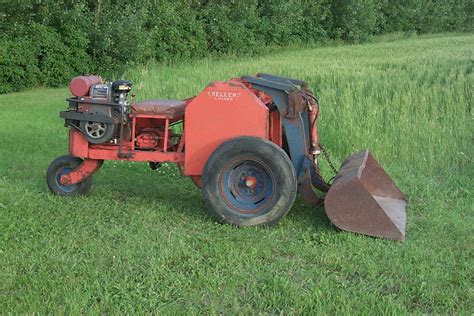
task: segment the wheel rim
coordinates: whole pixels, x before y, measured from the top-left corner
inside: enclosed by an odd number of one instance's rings
[[[102,137],[105,133],[107,129],[107,127],[105,123],[93,122],[86,122],[84,125],[84,129],[88,136],[94,139],[98,139]]]
[[[77,189],[78,185],[79,184],[67,185],[62,184],[60,180],[61,176],[66,174],[72,171],[74,169],[70,167],[63,167],[59,169],[58,170],[56,173],[55,181],[58,188],[64,192],[69,193],[70,193]]]
[[[233,210],[241,215],[250,216],[262,215],[270,211],[268,207],[271,203],[273,198],[275,185],[274,180],[274,175],[269,168],[259,161],[250,159],[246,159],[232,162],[225,166],[219,178],[219,189],[223,197],[226,204]]]

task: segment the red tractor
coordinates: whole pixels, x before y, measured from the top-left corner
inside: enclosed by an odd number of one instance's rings
[[[74,97],[68,99],[70,109],[59,113],[69,131],[69,155],[59,157],[50,164],[47,173],[47,185],[54,194],[69,196],[87,193],[91,188],[92,176],[102,165],[105,160],[147,161],[152,169],[158,168],[162,162],[173,162],[200,187],[209,211],[219,222],[243,226],[267,225],[275,223],[287,214],[293,205],[298,192],[305,201],[316,206],[324,204],[329,219],[340,229],[399,241],[405,238],[406,204],[404,195],[366,149],[346,159],[331,185],[324,181],[319,172],[318,157],[321,153],[317,128],[317,122],[320,104],[304,81],[263,74],[210,83],[199,95],[183,100],[156,99],[139,102],[128,101],[132,83],[126,80],[104,82],[99,76],[81,76],[71,80],[70,89]],[[172,126],[182,124],[178,134]]]

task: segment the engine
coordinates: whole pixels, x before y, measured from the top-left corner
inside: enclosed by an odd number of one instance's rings
[[[111,82],[105,82],[98,76],[81,76],[73,79],[69,86],[70,90],[74,97],[69,99],[69,111],[60,112],[60,116],[66,120],[66,126],[71,126],[81,131],[89,142],[93,144],[98,144],[116,141],[118,138],[122,139],[130,137],[130,124],[129,120],[130,104],[128,97],[132,87],[132,82],[128,80],[119,80]]]

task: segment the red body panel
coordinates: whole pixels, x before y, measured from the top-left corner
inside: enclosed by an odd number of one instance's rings
[[[179,163],[184,161],[184,153],[180,152],[165,152],[157,150],[151,151],[146,151],[134,150],[131,141],[124,142],[123,147],[123,152],[131,152],[132,156],[127,158],[119,157],[119,146],[111,144],[103,145],[97,145],[89,144],[81,132],[80,132],[71,128],[69,136],[69,151],[70,155],[83,158],[102,160],[123,160],[149,162],[149,161],[156,162],[170,162]]]
[[[184,174],[189,175],[201,175],[206,162],[214,150],[225,141],[240,136],[253,136],[269,139],[269,110],[256,95],[238,80],[231,80],[227,82],[213,82],[198,95],[187,105],[185,113],[185,155]]]
[[[69,153],[71,156],[80,157],[84,158],[89,156],[88,155],[89,144],[88,142],[82,133],[70,127],[69,132]]]

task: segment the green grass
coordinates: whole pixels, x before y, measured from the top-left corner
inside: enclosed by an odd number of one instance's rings
[[[264,57],[208,59],[173,65],[151,65],[130,71],[129,77],[134,80],[138,100],[153,97],[184,98],[198,93],[208,82],[259,72],[268,72],[307,80],[322,99],[321,139],[338,161],[354,151],[368,147],[409,198],[407,240],[401,243],[336,231],[325,216],[323,209],[311,209],[298,199],[291,212],[277,226],[269,228],[238,228],[217,224],[208,216],[200,193],[188,179],[179,177],[176,167],[168,165],[153,173],[145,164],[109,162],[94,176],[94,188],[87,197],[63,198],[50,195],[45,184],[45,172],[50,161],[67,152],[66,130],[58,116],[58,111],[66,108],[67,89],[40,89],[0,96],[0,308],[1,312],[108,313],[120,312],[207,313],[356,313],[360,314],[399,313],[473,313],[473,182],[474,170],[472,97],[474,82],[474,36],[460,34],[389,40],[362,45],[284,50]]]

